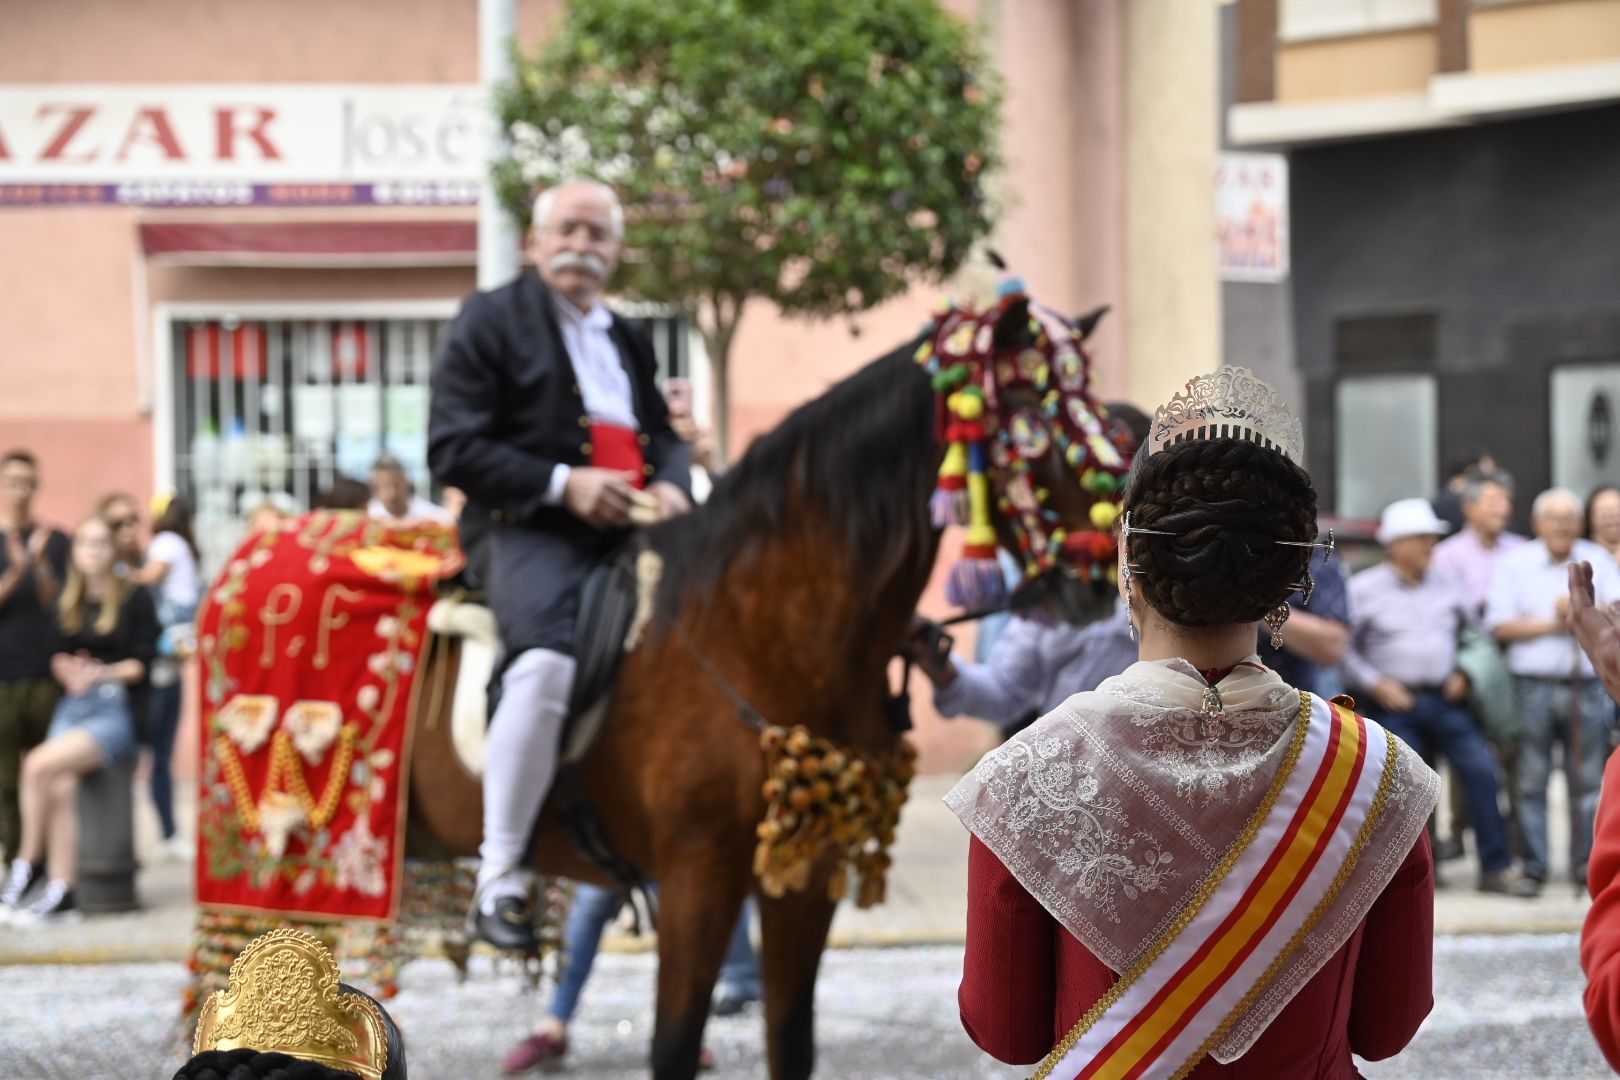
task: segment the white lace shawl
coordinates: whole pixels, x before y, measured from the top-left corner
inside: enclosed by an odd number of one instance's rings
[[[1187,660],[1142,661],[1091,691],[1075,696],[986,757],[946,796],[945,802],[1059,923],[1116,973],[1126,972],[1172,925],[1251,818],[1285,758],[1294,722],[1300,713],[1300,694],[1252,657],[1218,683],[1225,719],[1211,723],[1199,711],[1208,684]],[[1246,1051],[1293,996],[1349,938],[1400,866],[1437,801],[1438,777],[1399,740],[1396,764],[1384,809],[1352,873],[1322,919],[1216,1047],[1213,1057],[1225,1064]],[[1328,722],[1328,708],[1318,698],[1311,722]]]

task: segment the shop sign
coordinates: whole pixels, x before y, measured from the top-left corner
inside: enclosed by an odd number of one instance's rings
[[[85,86],[0,84],[0,206],[66,204],[200,205],[475,204],[485,163],[485,115],[478,87],[471,85],[254,85],[250,84]]]

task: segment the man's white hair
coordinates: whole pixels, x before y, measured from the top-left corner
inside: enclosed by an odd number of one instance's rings
[[[622,238],[624,229],[624,213],[622,204],[616,191],[609,185],[593,179],[577,178],[560,181],[539,194],[534,201],[532,219],[535,228],[543,228],[551,215],[558,193],[567,188],[585,188],[603,195],[610,203],[612,230],[615,238]]]
[[[1566,503],[1578,517],[1584,513],[1584,502],[1581,497],[1571,490],[1563,488],[1550,488],[1540,493],[1533,502],[1531,515],[1533,520],[1540,518],[1554,503]]]

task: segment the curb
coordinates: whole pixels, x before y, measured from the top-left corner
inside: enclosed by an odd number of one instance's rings
[[[75,946],[33,950],[0,948],[0,966],[81,966],[114,964],[185,963],[190,945],[167,943],[129,946]],[[1577,917],[1552,916],[1539,918],[1531,916],[1513,923],[1499,918],[1458,919],[1436,926],[1436,938],[1471,935],[1496,936],[1527,934],[1580,933],[1584,919]],[[896,930],[872,933],[833,932],[829,940],[828,949],[883,949],[964,946],[962,931],[925,927],[914,930]],[[610,954],[633,955],[654,952],[654,939],[649,935],[635,937],[624,934],[608,934],[603,941],[601,951]],[[477,955],[491,955],[487,948],[479,944],[473,948]],[[430,949],[421,955],[428,957],[442,955]]]

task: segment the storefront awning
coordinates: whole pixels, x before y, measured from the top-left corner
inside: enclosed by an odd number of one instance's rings
[[[477,237],[475,221],[397,221],[261,222],[171,222],[140,225],[141,246],[149,259],[170,264],[222,266],[354,267],[387,266],[464,266],[476,264]]]

